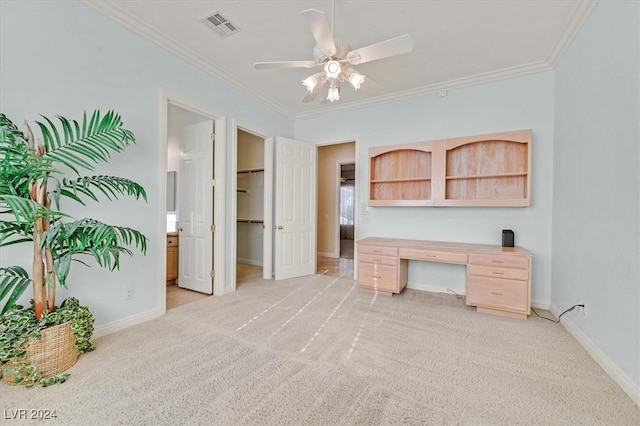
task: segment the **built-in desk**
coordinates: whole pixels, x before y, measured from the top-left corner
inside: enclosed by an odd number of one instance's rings
[[[472,306],[476,306],[479,311],[522,318],[526,318],[530,313],[530,292],[532,253],[518,247],[505,247],[493,245],[458,243],[370,237],[358,241],[358,284],[360,288],[370,289],[389,294],[400,293],[407,284],[408,272],[408,260],[416,260],[466,265],[466,304]]]

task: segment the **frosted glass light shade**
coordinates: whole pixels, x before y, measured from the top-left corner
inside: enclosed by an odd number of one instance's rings
[[[339,86],[337,85],[332,84],[329,89],[327,99],[328,100],[332,102],[336,101],[340,99],[339,88]]]
[[[310,92],[312,92],[316,85],[318,81],[316,75],[313,75],[308,77],[302,81],[303,85],[306,86],[307,90]]]
[[[365,79],[365,76],[356,72],[353,72],[349,77],[349,82],[351,83],[355,90],[358,90]]]

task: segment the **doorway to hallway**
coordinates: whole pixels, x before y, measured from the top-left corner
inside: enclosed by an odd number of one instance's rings
[[[357,208],[356,153],[356,141],[349,141],[319,146],[318,151],[318,211],[317,272],[337,276],[354,277],[354,247],[357,217],[356,212]]]

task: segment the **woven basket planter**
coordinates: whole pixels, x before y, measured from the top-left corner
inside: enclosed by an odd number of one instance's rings
[[[27,348],[25,362],[34,365],[37,371],[41,373],[43,377],[49,377],[62,373],[76,363],[78,357],[75,345],[75,336],[70,321],[59,325],[46,328],[42,332],[42,338],[34,342]],[[14,384],[15,376],[7,373],[8,368],[16,365],[11,362],[7,362],[3,367],[3,381],[10,384]]]

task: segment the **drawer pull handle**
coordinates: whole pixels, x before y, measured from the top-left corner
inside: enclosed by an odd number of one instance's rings
[[[491,294],[494,295],[502,296],[504,294],[501,292],[493,292],[492,290]]]
[[[493,263],[497,263],[502,264],[504,263],[504,261],[498,260],[492,260]]]
[[[493,274],[500,275],[504,275],[504,272],[502,272],[492,271]]]
[[[381,253],[381,250],[375,249],[372,251],[375,253]]]
[[[383,260],[379,259],[373,259],[374,262],[380,262]]]
[[[382,278],[380,275],[373,275],[374,280],[375,279]]]

